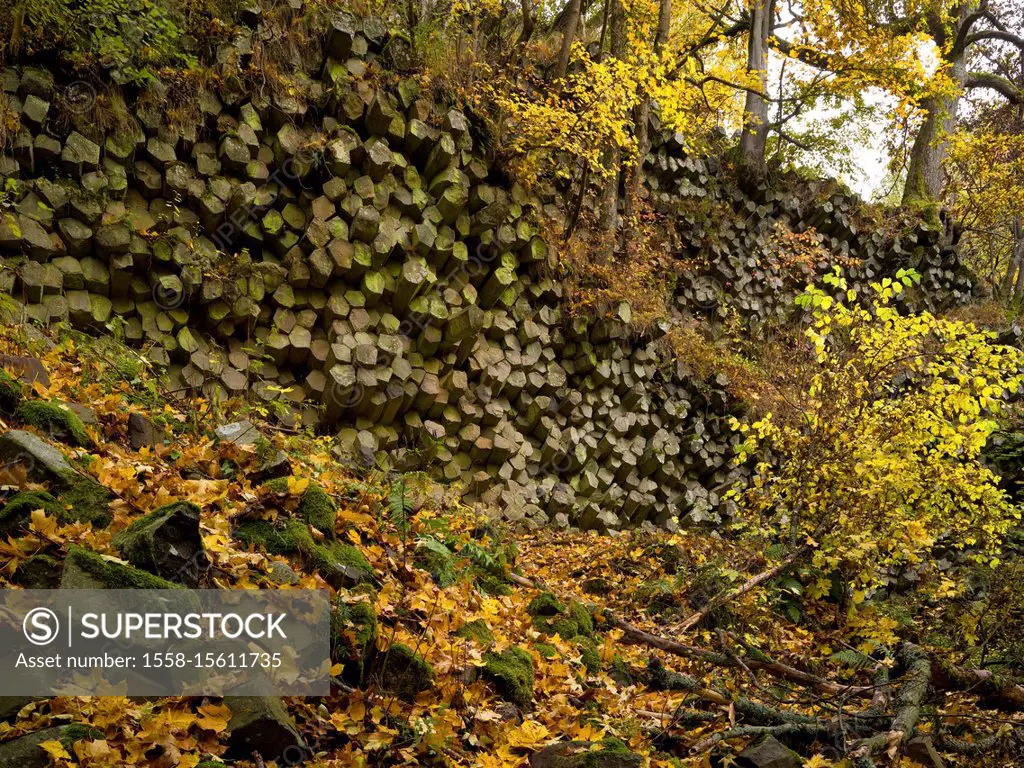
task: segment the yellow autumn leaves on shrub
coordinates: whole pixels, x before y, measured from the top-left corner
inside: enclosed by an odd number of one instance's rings
[[[872,285],[872,300],[864,304],[837,271],[820,287],[809,288],[797,301],[811,316],[806,334],[819,366],[806,383],[803,401],[783,418],[768,417],[751,425],[735,425],[748,436],[741,453],[748,456],[766,445],[785,460],[759,463],[756,480],[744,495],[745,522],[776,540],[788,541],[793,548],[809,545],[809,562],[827,572],[841,571],[859,591],[878,585],[886,567],[924,564],[935,547],[968,551],[970,557],[985,561],[995,559],[1001,538],[1021,515],[998,487],[998,477],[981,462],[981,452],[1009,395],[1021,388],[1022,351],[993,343],[994,335],[969,323],[940,318],[930,313],[901,314],[894,304],[900,292],[913,289],[918,276],[910,270]]]

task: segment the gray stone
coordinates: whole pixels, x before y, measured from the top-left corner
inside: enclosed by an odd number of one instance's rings
[[[258,429],[250,422],[246,420],[242,420],[217,427],[214,431],[215,436],[219,440],[245,446],[255,444],[260,436]]]

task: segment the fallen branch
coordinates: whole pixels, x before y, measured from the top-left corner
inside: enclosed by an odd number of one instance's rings
[[[872,757],[883,752],[892,760],[900,750],[905,739],[914,731],[921,713],[921,707],[932,676],[930,658],[918,645],[909,642],[902,645],[897,657],[905,669],[905,676],[895,702],[896,713],[887,732],[877,734],[854,745],[848,756],[853,760],[855,765],[873,765]]]
[[[1012,680],[1001,677],[986,669],[975,669],[956,666],[943,659],[932,659],[932,674],[936,688],[940,690],[954,690],[977,694],[984,704],[1003,711],[1024,711],[1024,686]]]

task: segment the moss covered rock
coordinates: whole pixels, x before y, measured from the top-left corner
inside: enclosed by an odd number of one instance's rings
[[[376,683],[382,691],[393,694],[406,701],[412,701],[421,692],[427,690],[433,685],[434,675],[432,668],[427,661],[403,644],[393,644],[381,655],[373,676]]]
[[[565,606],[553,593],[545,591],[540,594],[530,602],[527,609],[531,616],[536,617],[551,617],[565,612]]]
[[[46,741],[59,741],[69,754],[74,754],[73,747],[74,743],[86,739],[103,739],[103,732],[78,724],[53,727],[35,732],[0,745],[0,768],[45,768],[51,764],[49,754],[39,746]]]
[[[304,743],[287,709],[279,698],[270,696],[225,697],[225,704],[230,708],[232,716],[228,724],[229,737],[226,757],[238,759],[251,759],[253,752],[259,752],[266,762],[275,761],[279,765],[294,764],[301,757]]]
[[[4,370],[0,368],[0,411],[9,414],[15,413],[22,400],[22,387],[19,381]]]
[[[521,708],[528,708],[533,701],[534,685],[534,670],[532,656],[524,649],[517,646],[500,653],[491,652],[484,654],[483,676],[492,682],[504,698]]]
[[[372,605],[368,602],[346,603],[338,597],[334,605],[331,616],[331,637],[332,660],[343,665],[342,679],[357,686],[363,682],[368,665],[375,650],[378,633],[377,617]]]
[[[27,525],[34,510],[41,509],[50,517],[55,517],[60,523],[86,522],[98,527],[106,527],[112,519],[108,504],[114,498],[108,490],[94,481],[74,475],[69,475],[66,485],[56,498],[48,491],[23,491],[8,499],[0,509],[0,535],[10,535]]]
[[[107,559],[96,553],[75,545],[69,545],[60,584],[60,589],[181,589],[181,586],[140,569]]]
[[[577,647],[580,653],[581,661],[589,672],[598,672],[602,669],[601,655],[596,643],[590,638],[584,638],[577,643]]]
[[[84,424],[77,414],[60,402],[35,400],[21,402],[16,411],[17,418],[58,440],[74,446],[83,447],[91,447],[94,443],[87,433]]]
[[[302,494],[296,510],[301,519],[329,537],[333,538],[337,513],[337,508],[332,499],[320,485],[310,482]],[[288,477],[281,477],[267,482],[263,485],[275,493],[282,494],[289,494]]]
[[[272,554],[285,555],[300,555],[310,567],[322,576],[330,584],[336,588],[350,588],[374,581],[373,568],[358,548],[341,542],[316,543],[306,524],[298,520],[289,520],[282,523],[266,521],[249,521],[237,527],[233,535],[247,545],[259,547]]]
[[[20,564],[12,578],[13,582],[27,589],[53,589],[59,586],[61,578],[61,562],[46,554],[38,554],[32,556]]]
[[[48,516],[57,517],[62,508],[51,494],[45,491],[23,491],[9,498],[0,509],[0,536],[15,535],[20,528],[28,523],[32,512],[38,509],[44,510]]]
[[[478,619],[464,624],[454,633],[458,637],[472,640],[482,646],[486,647],[492,644],[494,640],[494,636],[486,622],[482,619]]]
[[[527,610],[533,618],[534,627],[548,635],[556,634],[565,639],[571,639],[579,637],[591,637],[594,633],[593,619],[587,607],[576,601],[566,605],[550,592],[543,592],[531,601]]]
[[[129,527],[115,536],[112,543],[131,564],[167,579],[194,588],[198,586],[202,567],[206,561],[205,552],[200,531],[200,508],[193,503],[180,501],[164,506],[132,523]]]
[[[553,744],[531,755],[529,761],[531,768],[639,768],[643,762],[642,757],[631,751],[618,739],[606,738],[599,742],[573,741]]]
[[[68,481],[68,485],[59,492],[57,500],[62,509],[58,516],[63,522],[86,522],[103,529],[110,524],[112,517],[109,507],[115,496],[106,488],[94,480],[77,476]]]

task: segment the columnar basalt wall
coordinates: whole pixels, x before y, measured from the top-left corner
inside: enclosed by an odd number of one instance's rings
[[[721,376],[700,381],[665,353],[657,338],[636,338],[621,322],[568,317],[559,283],[547,276],[555,255],[538,233],[536,201],[493,171],[464,112],[438,107],[422,96],[414,78],[376,86],[372,68],[402,57],[404,43],[373,23],[339,15],[333,22],[320,65],[294,74],[299,92],[245,94],[229,75],[252,54],[245,35],[221,53],[224,87],[197,93],[194,122],[171,126],[157,109],[137,109],[126,125],[105,134],[92,125],[56,118],[54,104],[69,92],[43,68],[2,72],[0,84],[22,127],[0,162],[5,204],[0,216],[0,289],[16,299],[19,317],[40,324],[63,322],[100,333],[112,328],[166,367],[176,387],[221,400],[245,395],[257,399],[287,424],[315,422],[338,436],[338,451],[361,461],[403,469],[426,468],[512,520],[600,529],[717,521],[731,512],[723,494],[745,475],[731,460],[738,438],[726,426],[735,409]],[[929,267],[927,278],[951,296],[970,289],[948,266],[956,261],[937,233],[918,228],[898,245],[854,226],[854,202],[841,196],[767,199],[757,203],[720,179],[713,166],[684,156],[669,136],[647,158],[652,201],[678,222],[679,258],[700,257],[707,266],[682,275],[675,298],[680,312],[718,313],[729,302],[757,320],[782,313],[787,285],[758,257],[774,224],[821,233],[828,253],[858,256],[863,278],[887,273],[906,261]],[[734,212],[725,218],[690,204],[703,197]]]

